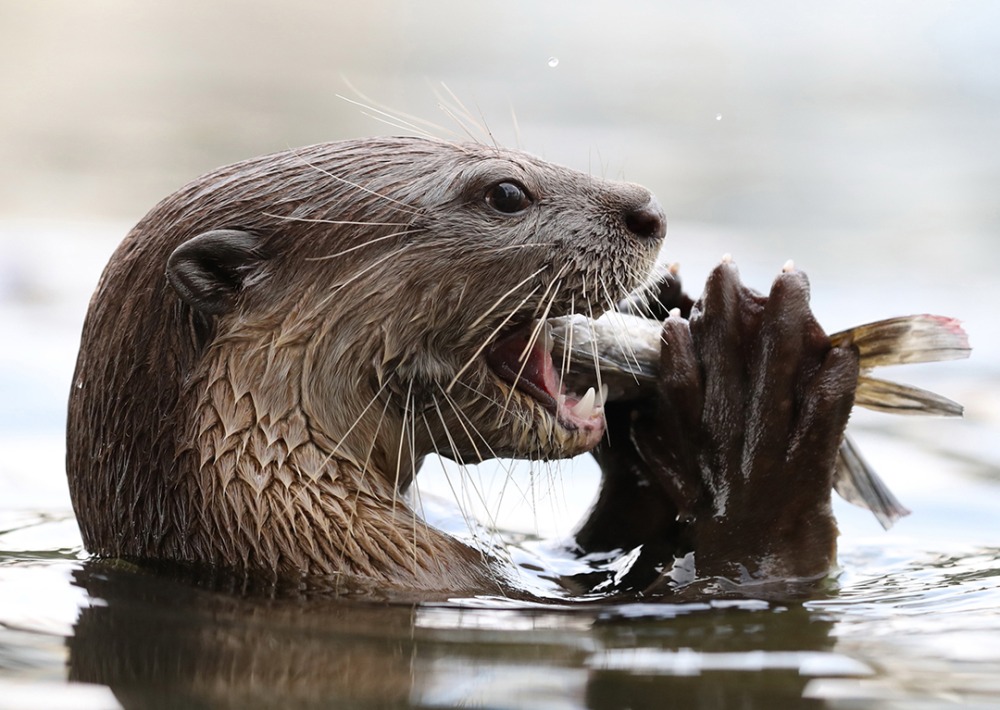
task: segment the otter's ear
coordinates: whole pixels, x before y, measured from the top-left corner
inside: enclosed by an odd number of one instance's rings
[[[221,315],[231,308],[235,298],[249,277],[253,275],[264,258],[259,248],[259,238],[249,233],[237,230],[212,230],[193,237],[176,248],[167,261],[166,277],[181,299],[200,312],[211,315]]]

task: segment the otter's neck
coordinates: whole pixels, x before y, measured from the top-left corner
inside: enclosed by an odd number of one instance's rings
[[[375,468],[371,456],[359,464],[337,451],[328,432],[317,432],[303,408],[299,393],[301,356],[286,349],[279,364],[271,354],[266,363],[248,363],[246,354],[209,359],[203,375],[186,388],[181,409],[193,413],[182,439],[178,464],[191,506],[188,530],[178,542],[181,557],[246,570],[310,576],[351,575],[401,588],[453,590],[489,588],[496,585],[481,554],[425,524],[400,498],[391,481],[397,478]],[[233,353],[233,348],[219,348],[216,353]]]

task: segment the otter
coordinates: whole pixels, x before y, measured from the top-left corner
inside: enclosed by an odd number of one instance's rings
[[[400,136],[327,143],[247,160],[210,172],[160,202],[128,234],[107,265],[87,312],[69,403],[66,473],[86,549],[100,557],[170,562],[286,579],[353,579],[375,587],[431,593],[507,593],[516,585],[498,561],[420,522],[402,498],[425,456],[437,453],[467,463],[494,457],[554,459],[597,450],[604,478],[598,500],[575,540],[580,552],[641,546],[650,559],[630,588],[669,591],[668,562],[692,549],[707,574],[793,577],[822,575],[831,565],[836,529],[829,509],[832,469],[856,388],[857,358],[850,347],[833,347],[808,310],[808,286],[802,273],[781,274],[768,298],[743,288],[732,264],[719,265],[702,299],[664,321],[664,382],[640,402],[605,403],[598,386],[583,393],[564,392],[540,323],[573,312],[596,317],[647,282],[667,227],[663,209],[646,188],[571,171],[515,150]]]

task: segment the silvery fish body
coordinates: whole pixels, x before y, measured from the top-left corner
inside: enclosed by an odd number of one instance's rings
[[[833,345],[853,345],[859,351],[860,369],[855,405],[888,413],[915,415],[962,416],[963,407],[946,397],[914,387],[872,377],[870,373],[876,367],[967,358],[971,351],[966,333],[956,319],[925,314],[883,320],[842,331],[831,336]],[[594,382],[599,367],[601,384],[607,388],[606,400],[623,400],[637,397],[656,382],[659,370],[662,323],[658,321],[624,313],[609,312],[594,320],[578,315],[547,320],[549,335],[554,343],[553,358],[558,367],[560,363],[568,389],[581,391]],[[834,485],[835,490],[848,501],[872,511],[886,529],[897,519],[908,513],[864,459],[851,440],[846,438],[841,448]]]

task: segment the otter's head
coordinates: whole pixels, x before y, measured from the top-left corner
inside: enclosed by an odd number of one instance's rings
[[[112,489],[149,476],[177,483],[191,466],[204,468],[224,459],[239,469],[241,457],[271,456],[250,446],[225,444],[246,428],[261,427],[265,441],[302,437],[324,456],[401,486],[424,455],[436,451],[466,462],[496,456],[547,458],[571,456],[597,445],[604,427],[599,394],[562,392],[542,325],[545,319],[577,311],[595,317],[644,280],[666,230],[660,207],[645,188],[597,179],[514,151],[409,138],[391,138],[326,144],[251,160],[210,173],[163,201],[134,229],[110,262],[88,313],[70,410],[70,475],[76,501],[102,496],[92,478],[103,475]]]

